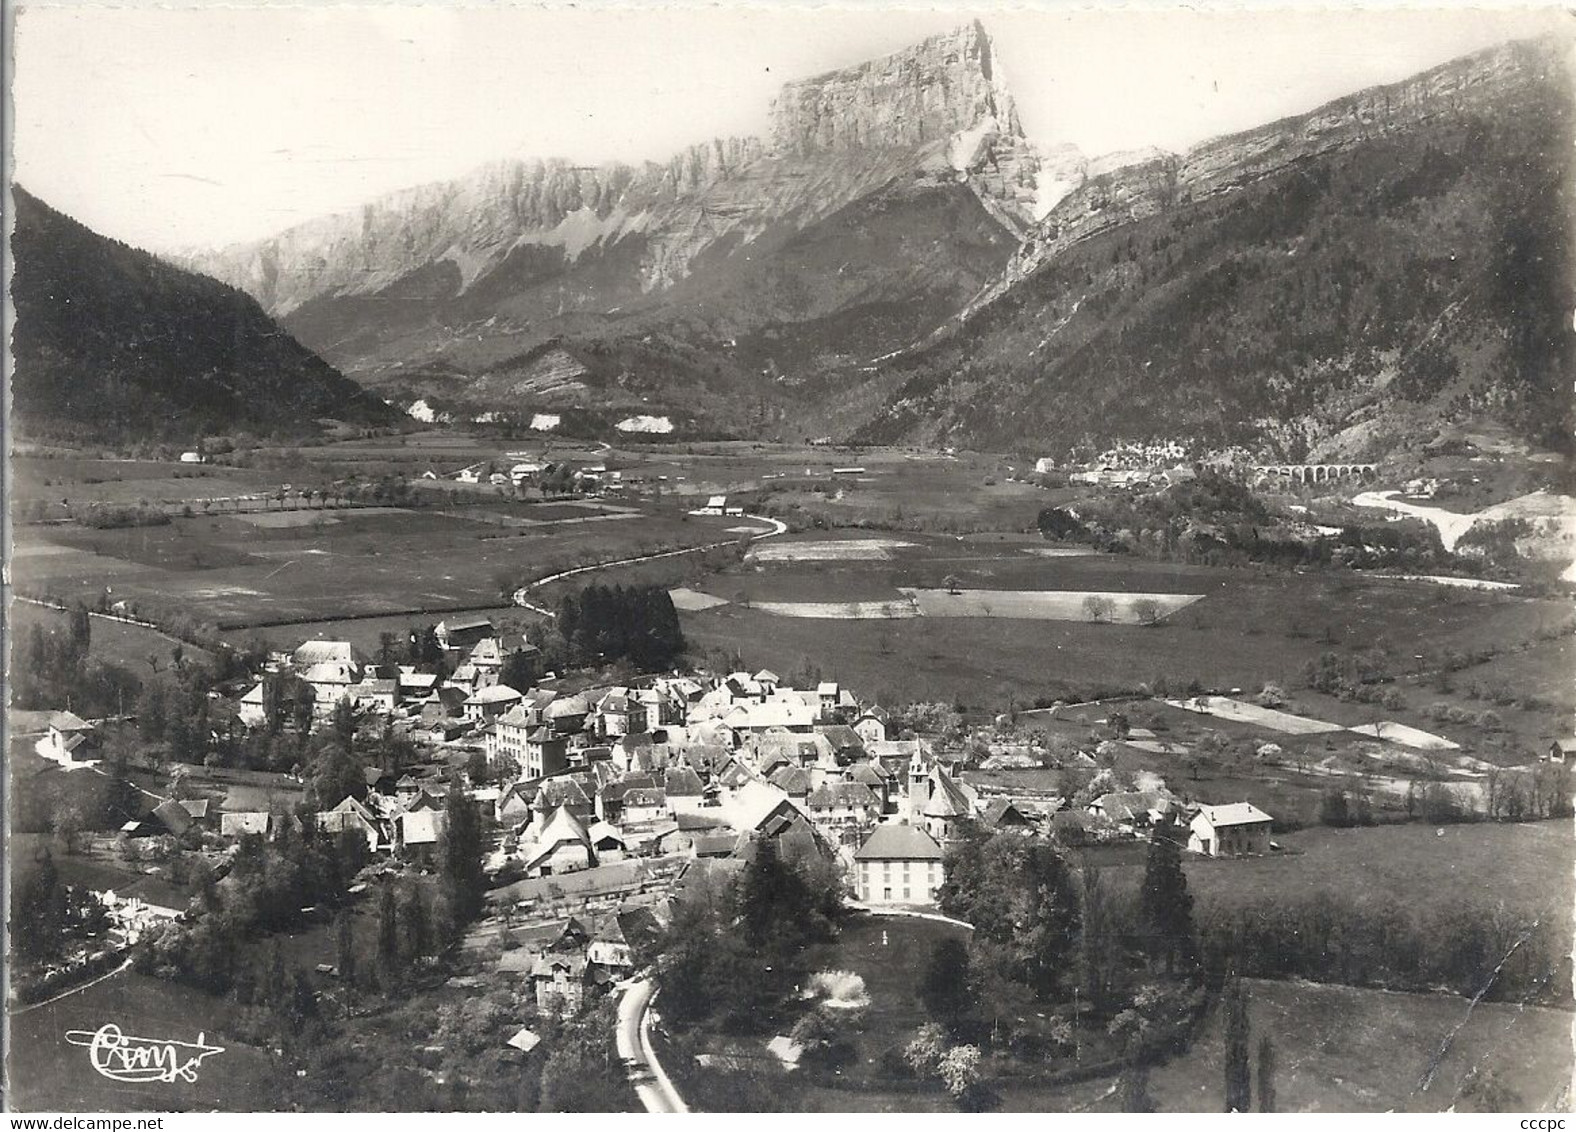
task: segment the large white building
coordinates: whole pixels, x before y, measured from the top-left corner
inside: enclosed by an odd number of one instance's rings
[[[885,824],[877,827],[854,854],[856,891],[861,901],[870,906],[892,905],[933,904],[944,879],[943,850],[934,838],[915,825]]]

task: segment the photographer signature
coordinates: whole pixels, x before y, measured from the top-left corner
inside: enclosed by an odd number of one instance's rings
[[[104,1077],[121,1082],[176,1081],[196,1082],[196,1070],[205,1057],[224,1052],[224,1048],[207,1044],[203,1033],[199,1033],[195,1043],[126,1035],[112,1022],[94,1031],[73,1030],[66,1033],[66,1042],[88,1048],[93,1068]]]

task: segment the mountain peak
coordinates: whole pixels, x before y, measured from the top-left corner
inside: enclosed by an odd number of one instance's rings
[[[1015,105],[1001,80],[989,34],[978,19],[884,57],[784,85],[772,108],[772,143],[779,153],[797,155],[881,146],[915,146],[941,141],[990,121],[1003,134],[1022,136]]]

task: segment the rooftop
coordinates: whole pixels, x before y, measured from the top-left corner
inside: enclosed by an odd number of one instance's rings
[[[939,844],[923,830],[909,825],[885,824],[877,827],[855,853],[855,860],[941,860],[944,854]]]

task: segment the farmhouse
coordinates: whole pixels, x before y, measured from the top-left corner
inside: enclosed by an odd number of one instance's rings
[[[264,703],[264,688],[262,683],[258,682],[239,699],[238,717],[243,724],[249,727],[258,727],[263,725],[266,720],[266,713]]]
[[[561,805],[521,853],[527,877],[540,877],[584,870],[596,864],[591,841],[585,826],[565,807]]]
[[[885,824],[877,827],[855,853],[856,890],[860,899],[868,905],[917,904],[932,904],[944,878],[942,847],[923,830],[909,825]]]
[[[1548,760],[1566,765],[1570,765],[1576,761],[1576,738],[1561,738],[1551,743],[1548,754]]]
[[[429,860],[434,856],[442,833],[446,825],[446,815],[441,809],[421,809],[399,813],[394,820],[395,846],[399,854],[410,859]]]
[[[1188,850],[1210,856],[1236,856],[1266,853],[1270,847],[1271,817],[1248,802],[1217,806],[1203,806],[1191,822]]]
[[[321,717],[329,716],[340,701],[350,696],[352,686],[359,682],[359,670],[356,666],[336,661],[324,661],[312,665],[301,672],[301,679],[312,687],[314,713]]]
[[[369,851],[376,852],[382,837],[378,822],[370,811],[353,797],[348,796],[331,810],[318,812],[315,816],[315,826],[320,832],[336,835],[351,833],[364,837]]]
[[[37,736],[33,749],[39,756],[66,765],[85,762],[93,758],[98,746],[98,740],[93,726],[68,710],[42,712],[18,711],[11,712],[10,723],[12,733],[21,736]]]
[[[494,637],[496,631],[491,620],[485,617],[463,617],[439,622],[434,629],[441,647],[447,651],[469,650],[486,638]]]
[[[320,664],[333,664],[355,669],[360,667],[364,659],[350,643],[344,641],[312,640],[303,643],[295,649],[290,658],[292,666],[297,669],[307,669]]]

